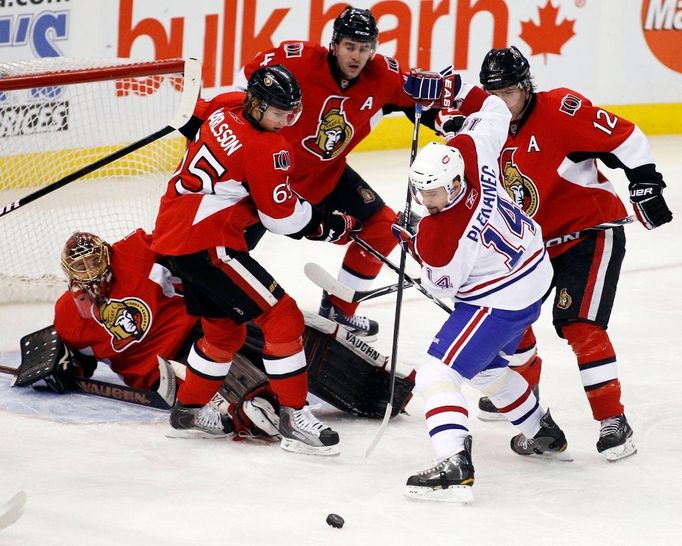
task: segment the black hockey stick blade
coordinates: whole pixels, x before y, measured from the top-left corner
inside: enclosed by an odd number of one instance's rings
[[[184,85],[179,107],[173,118],[167,126],[152,133],[70,174],[37,190],[30,194],[4,206],[0,211],[0,218],[18,209],[99,169],[147,145],[160,139],[185,125],[191,118],[199,94],[201,83],[201,64],[195,59],[188,59],[185,63],[185,72]]]

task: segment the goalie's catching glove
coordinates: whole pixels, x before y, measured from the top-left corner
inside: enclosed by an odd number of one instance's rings
[[[362,228],[362,223],[352,216],[335,211],[332,213],[325,213],[316,231],[305,236],[309,239],[317,241],[326,241],[341,245],[349,243],[351,233],[359,232]]]
[[[662,194],[665,184],[657,182],[631,182],[629,185],[631,203],[638,219],[646,228],[650,230],[660,226],[671,221],[673,216]]]
[[[238,402],[229,404],[228,413],[232,419],[234,427],[234,440],[248,439],[261,440],[267,442],[275,442],[280,439],[278,427],[279,423],[279,404],[276,396],[268,385],[262,385],[250,391]]]

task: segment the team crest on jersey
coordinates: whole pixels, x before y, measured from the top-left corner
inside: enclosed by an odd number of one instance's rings
[[[291,165],[291,162],[289,153],[286,149],[281,151],[273,154],[274,166],[274,170],[281,170],[285,171],[289,169]]]
[[[529,217],[533,217],[537,211],[539,206],[539,193],[537,188],[533,181],[522,172],[514,160],[514,155],[517,148],[505,148],[500,157],[500,167],[502,175],[503,183],[505,189],[515,204],[521,208]]]
[[[286,58],[293,58],[302,56],[303,46],[303,42],[297,42],[295,43],[291,43],[284,45],[284,50]]]
[[[570,94],[563,97],[560,108],[560,111],[571,116],[574,116],[576,112],[580,109],[582,102],[580,98]]]
[[[342,105],[349,97],[329,96],[324,103],[320,111],[316,133],[303,139],[302,144],[307,150],[323,160],[329,160],[333,159],[343,152],[350,142],[354,133],[354,129],[347,119]]]
[[[562,288],[559,294],[558,302],[557,303],[557,307],[561,309],[567,309],[571,306],[572,302],[572,298],[568,293],[566,288]]]
[[[389,57],[384,57],[385,61],[386,61],[387,67],[390,71],[397,73],[399,73],[399,65],[396,59]]]
[[[95,318],[111,336],[113,349],[118,352],[122,352],[132,343],[140,342],[146,335],[151,328],[152,318],[151,311],[145,302],[137,298],[131,297],[118,300],[110,299],[95,310]]]

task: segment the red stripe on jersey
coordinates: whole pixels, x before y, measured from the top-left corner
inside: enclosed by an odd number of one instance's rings
[[[265,312],[272,308],[270,305],[237,271],[226,262],[222,261],[218,256],[215,248],[208,249],[208,252],[214,264],[233,281],[244,294],[261,308]]]
[[[475,286],[469,289],[465,290],[460,290],[458,294],[463,295],[480,290],[488,286],[502,281],[508,278],[512,275],[515,275],[521,272],[533,262],[537,259],[538,255],[540,255],[544,252],[544,248],[541,248],[533,254],[530,258],[523,263],[519,269],[513,270],[507,274],[503,276],[495,278]]]
[[[427,419],[436,415],[443,413],[449,412],[453,412],[460,413],[468,417],[468,412],[466,408],[459,406],[443,406],[434,408],[426,412],[425,416]]]
[[[501,413],[506,413],[511,411],[515,409],[521,405],[527,400],[530,395],[531,390],[530,384],[522,395],[516,400],[510,404],[497,410]]]
[[[458,336],[445,357],[445,362],[449,365],[453,359],[454,360],[456,354],[462,346],[466,344],[470,338],[489,313],[489,308],[483,307],[474,313],[468,325],[462,333]]]
[[[603,258],[605,239],[605,232],[601,232],[597,234],[594,256],[585,288],[581,305],[579,316],[583,317],[588,315],[596,283],[596,280]]]

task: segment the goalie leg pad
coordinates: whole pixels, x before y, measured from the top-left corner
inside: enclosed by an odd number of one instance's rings
[[[306,314],[306,331],[304,335],[304,343],[308,364],[308,383],[309,391],[337,408],[357,416],[376,418],[383,418],[390,393],[390,377],[386,369],[387,358],[363,340],[323,318]],[[404,377],[396,376],[392,415],[395,416],[403,410],[411,398],[414,385],[414,372]]]

